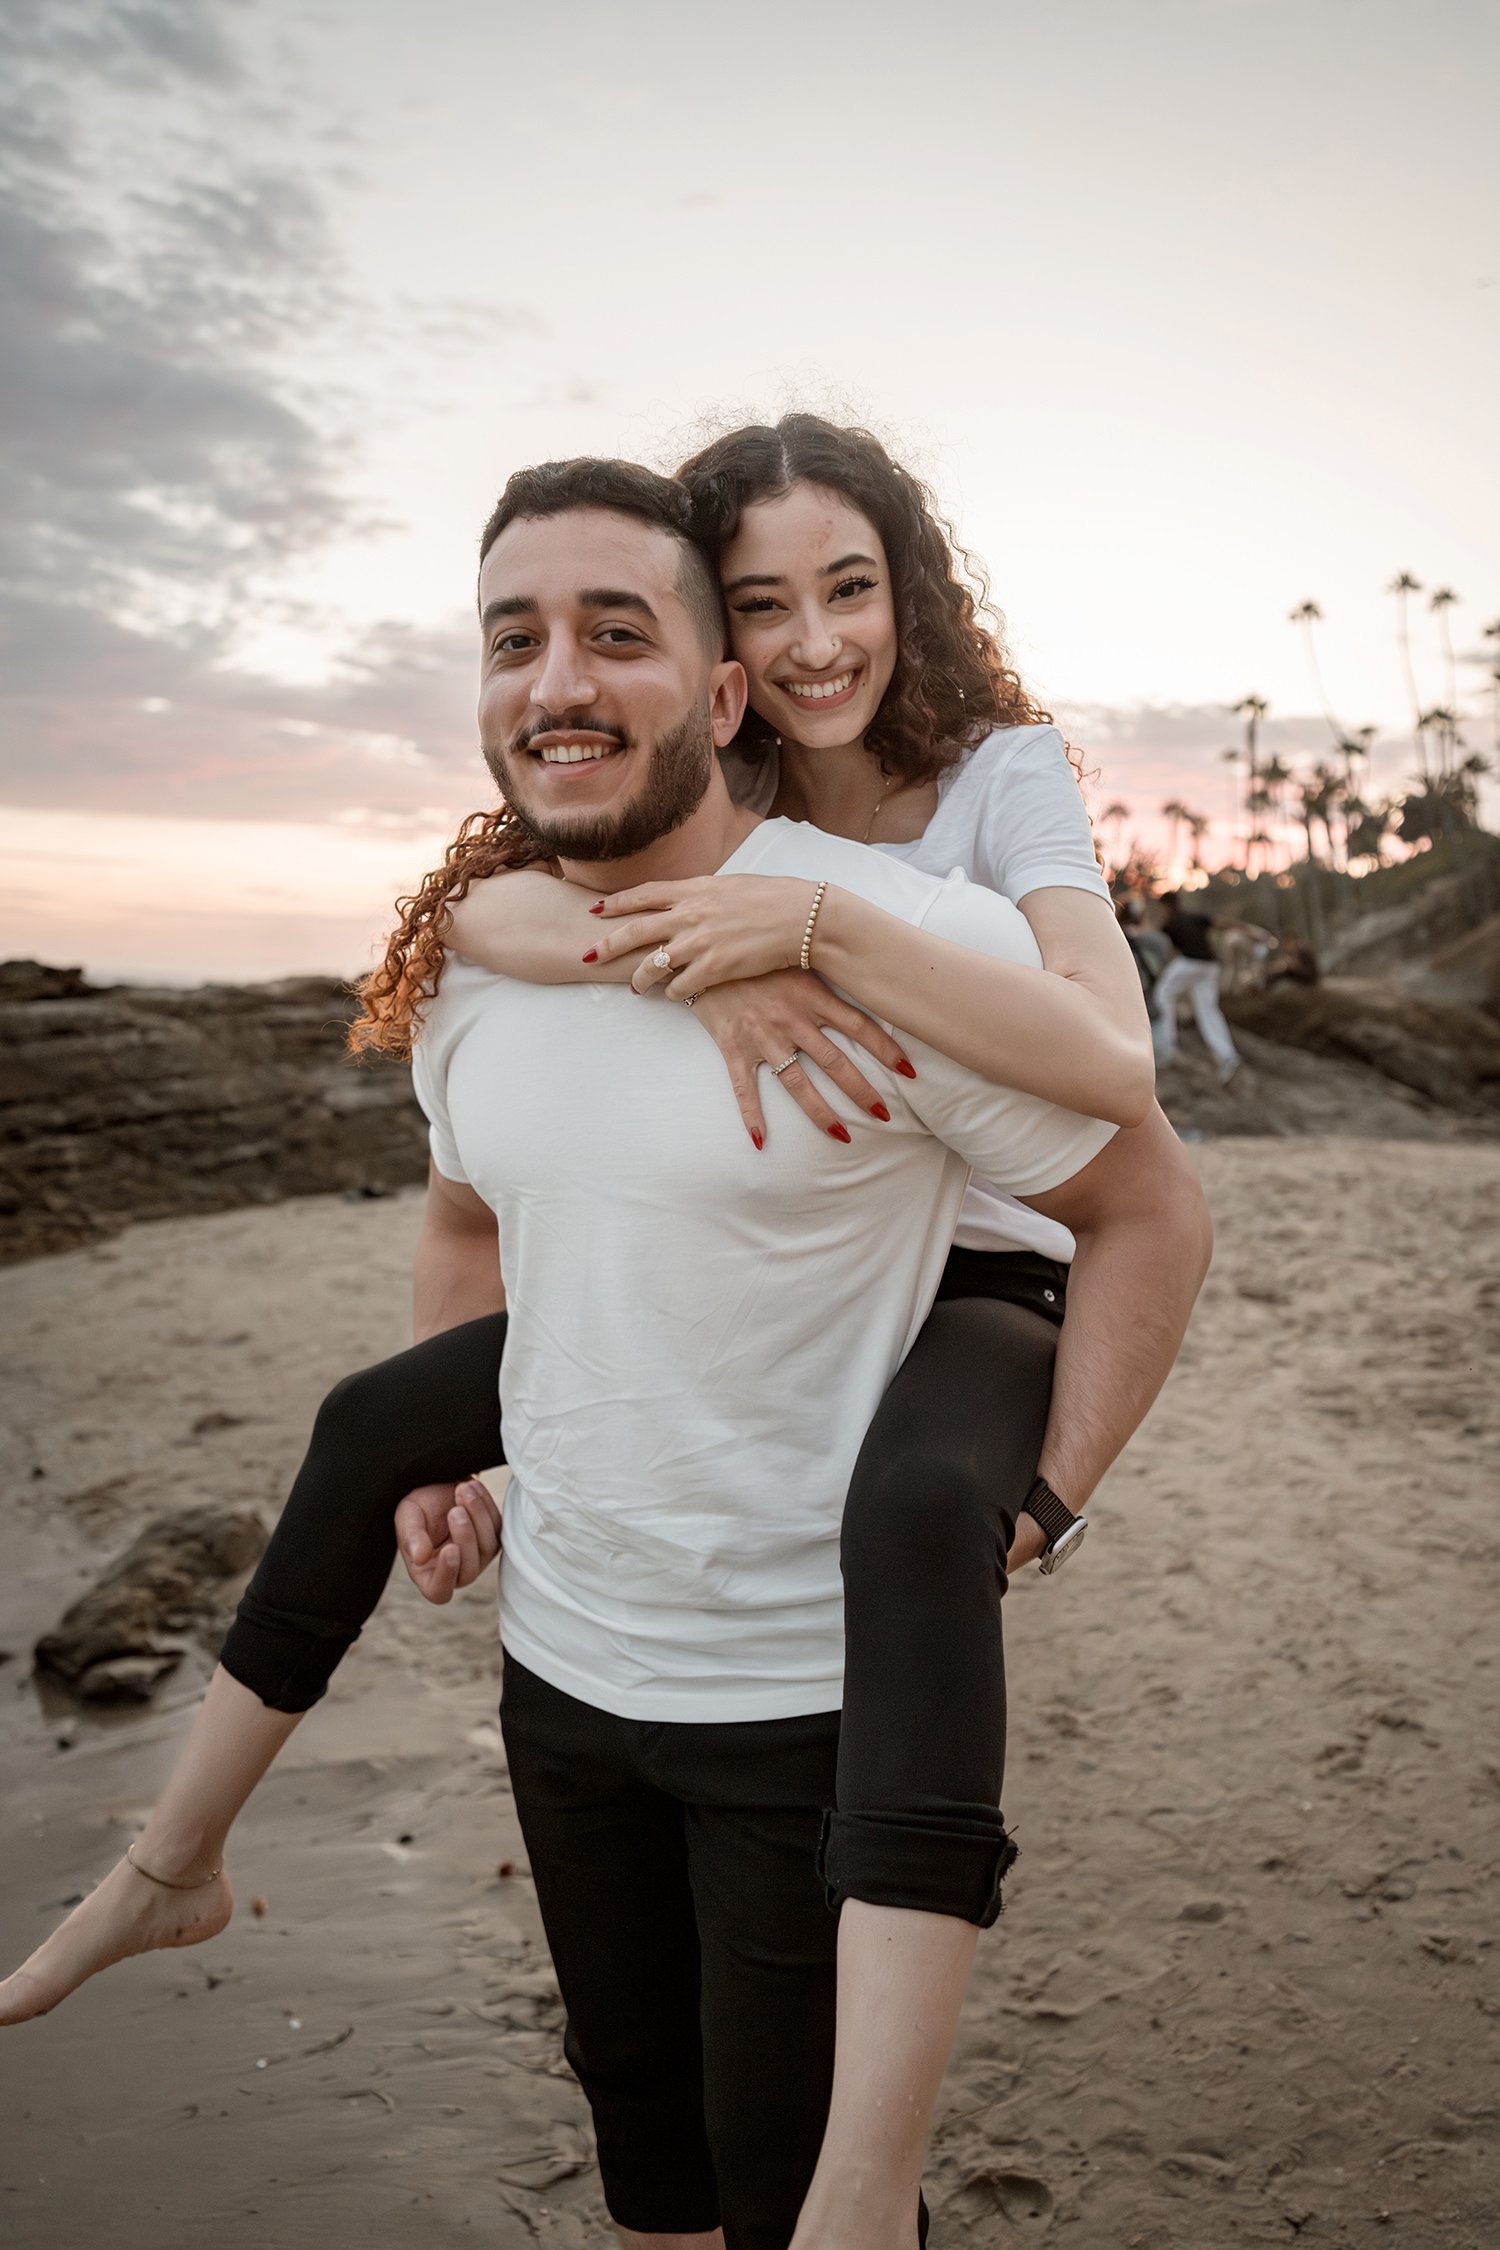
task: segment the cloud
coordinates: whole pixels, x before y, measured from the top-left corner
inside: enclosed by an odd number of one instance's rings
[[[171,639],[224,614],[268,571],[344,527],[350,517],[321,434],[278,362],[278,340],[326,287],[330,260],[323,214],[306,181],[252,158],[199,158],[196,172],[162,159],[154,136],[143,130],[140,174],[121,173],[111,139],[122,76],[133,84],[132,112],[146,128],[154,104],[166,104],[160,145],[173,145],[171,101],[191,89],[199,120],[203,87],[233,87],[239,75],[218,10],[190,1],[135,10],[65,3],[44,12],[25,0],[7,22],[8,109],[32,123],[30,136],[9,143],[0,222],[0,318],[10,345],[0,404],[0,629],[13,647],[39,604],[98,609]]]
[[[238,0],[174,0],[123,8],[104,0],[12,0],[0,21],[0,316],[8,351],[0,392],[0,798],[16,805],[243,819],[388,823],[464,810],[490,793],[474,744],[472,629],[376,624],[348,643],[292,591],[296,573],[332,543],[377,530],[351,500],[349,473],[360,457],[360,409],[313,374],[352,343],[365,364],[378,364],[381,320],[455,355],[536,326],[523,309],[443,299],[376,310],[354,298],[335,250],[326,199],[325,119],[286,134],[239,46]],[[324,648],[325,677],[313,687],[274,679],[242,653],[287,626]]]

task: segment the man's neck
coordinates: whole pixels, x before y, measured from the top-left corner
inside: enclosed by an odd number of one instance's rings
[[[709,788],[698,808],[685,822],[641,852],[626,859],[597,862],[563,859],[560,863],[565,879],[604,896],[645,883],[676,881],[715,873],[760,823],[761,816],[733,802],[716,758]]]

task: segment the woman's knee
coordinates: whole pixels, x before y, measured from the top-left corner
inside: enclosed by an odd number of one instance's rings
[[[337,1459],[345,1463],[363,1459],[373,1464],[389,1459],[395,1442],[410,1434],[410,1403],[400,1376],[400,1361],[404,1354],[343,1376],[329,1390],[316,1413],[309,1453],[310,1458]]]

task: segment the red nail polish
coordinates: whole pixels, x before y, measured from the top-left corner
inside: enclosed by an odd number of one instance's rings
[[[598,957],[598,948],[591,948],[581,956],[582,961],[587,964],[597,961]]]
[[[590,906],[588,910],[591,915],[601,915],[604,911],[605,902],[601,900]]]
[[[902,1057],[895,1066],[899,1074],[908,1078],[915,1078],[917,1074],[914,1067],[907,1058]]]
[[[758,1131],[752,1129],[751,1136],[755,1148],[759,1151],[763,1149],[764,1145],[763,1135]]]
[[[870,1114],[880,1121],[885,1122],[890,1122],[890,1112],[883,1102],[877,1100],[871,1107]]]
[[[852,1138],[845,1126],[841,1123],[836,1123],[827,1129],[829,1136],[843,1143],[849,1143]]]

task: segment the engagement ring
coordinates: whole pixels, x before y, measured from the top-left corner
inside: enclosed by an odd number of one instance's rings
[[[658,970],[670,972],[672,965],[670,955],[666,946],[662,945],[657,948],[651,959],[651,965]]]

